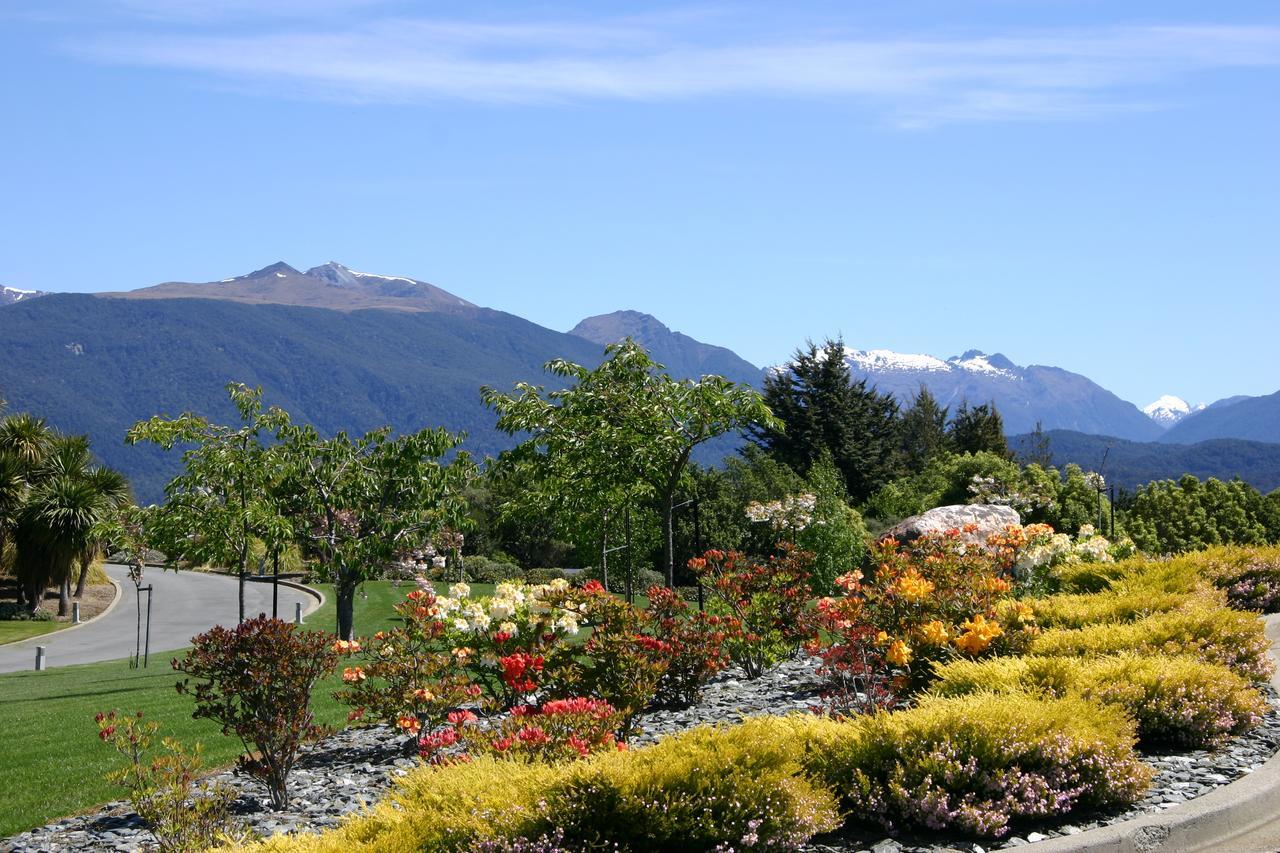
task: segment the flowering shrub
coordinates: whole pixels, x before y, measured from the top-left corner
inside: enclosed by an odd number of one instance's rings
[[[964,545],[961,536],[969,528],[924,536],[905,549],[892,539],[881,540],[871,551],[877,567],[869,580],[856,570],[836,579],[842,595],[819,600],[815,616],[830,642],[809,645],[822,659],[821,673],[829,679],[825,710],[837,715],[892,705],[899,691],[931,678],[933,662],[963,656],[969,657],[1021,648],[1035,631],[1032,609],[1011,598],[1012,583],[1001,572],[1017,547],[1018,531],[1011,530],[994,538],[990,550]]]
[[[672,646],[668,641],[649,633],[652,622],[648,614],[607,593],[599,583],[592,581],[583,587],[580,611],[594,629],[589,639],[577,650],[557,657],[547,676],[548,692],[556,697],[591,696],[606,701],[621,714],[620,734],[625,739],[633,732],[636,716],[651,703],[666,672]]]
[[[1238,609],[1266,613],[1280,612],[1280,546],[1250,548],[1232,547],[1215,548],[1201,554],[1191,555],[1191,559],[1203,567],[1205,573],[1217,587],[1224,590],[1231,606]]]
[[[1138,737],[1146,744],[1179,744],[1197,748],[1212,747],[1230,735],[1242,733],[1257,724],[1266,707],[1257,691],[1244,679],[1225,668],[1184,657],[1130,654],[1088,659],[1057,657],[1009,657],[980,661],[957,661],[938,668],[938,679],[931,688],[935,695],[954,696],[986,692],[1036,691],[1059,697],[1074,692],[1103,703],[1120,707],[1136,721]]]
[[[125,767],[108,775],[108,780],[124,787],[135,811],[147,824],[160,850],[175,853],[206,850],[217,845],[231,830],[230,806],[235,797],[234,790],[219,784],[197,784],[202,765],[200,744],[190,752],[178,741],[167,737],[161,741],[163,753],[147,758],[160,724],[143,721],[141,711],[132,716],[118,714],[115,710],[94,716],[99,728],[99,738],[128,759]]]
[[[433,590],[428,586],[411,592],[394,608],[403,625],[388,631],[381,631],[368,638],[351,641],[337,640],[332,649],[340,655],[354,656],[358,662],[342,669],[344,688],[335,694],[339,700],[355,707],[348,717],[349,721],[379,721],[393,723],[406,734],[414,736],[443,724],[448,713],[479,694],[479,688],[471,684],[462,668],[470,653],[462,648],[455,648],[446,640],[446,628]]]
[[[486,727],[471,711],[461,710],[449,714],[449,727],[423,736],[420,742],[420,755],[432,762],[465,760],[485,754],[551,762],[581,758],[595,752],[622,748],[614,736],[621,723],[619,713],[605,701],[575,696],[569,699],[550,700],[539,706],[532,705],[518,706],[508,715]]]
[[[541,687],[549,663],[556,659],[573,657],[564,642],[579,633],[584,619],[584,595],[571,588],[567,581],[555,580],[546,584],[499,583],[491,597],[471,599],[469,585],[460,582],[450,588],[449,595],[438,599],[435,604],[454,657],[462,666],[490,710],[507,710],[530,703],[531,696]]]
[[[724,639],[730,659],[743,668],[748,679],[758,678],[768,668],[787,657],[815,636],[815,627],[807,606],[810,587],[810,563],[813,555],[782,542],[779,554],[762,563],[752,560],[739,553],[709,550],[702,557],[689,560],[689,566],[708,587],[713,596],[712,613],[733,618],[735,630]]]
[[[194,718],[207,718],[220,724],[224,734],[237,736],[246,750],[236,764],[247,774],[264,782],[274,808],[281,809],[288,805],[288,778],[303,744],[319,739],[326,731],[317,724],[309,703],[314,684],[333,670],[338,662],[328,634],[297,630],[292,624],[260,615],[230,630],[219,626],[192,638],[193,646],[182,660],[173,659],[172,667],[188,676],[176,684],[178,692],[195,698]]]
[[[840,792],[849,813],[891,829],[920,828],[1000,838],[1007,833],[1011,822],[1026,818],[1062,817],[1077,808],[1101,807],[1134,802],[1146,791],[1152,773],[1133,753],[1133,725],[1119,709],[1096,705],[1080,698],[1049,699],[1023,694],[934,699],[909,711],[872,715],[815,728],[803,761],[807,770],[832,789]]]
[[[725,668],[730,662],[725,645],[739,630],[739,622],[733,617],[692,610],[674,590],[654,585],[648,589],[648,630],[665,645],[666,668],[656,688],[655,703],[667,707],[686,707],[699,701],[704,684],[711,676]]]

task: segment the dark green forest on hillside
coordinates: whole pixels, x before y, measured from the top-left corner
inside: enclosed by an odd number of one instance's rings
[[[543,363],[557,355],[594,365],[602,359],[602,348],[581,338],[552,331],[504,312],[482,310],[471,316],[385,311],[343,312],[277,305],[250,305],[195,299],[136,301],[64,293],[9,306],[0,312],[0,393],[11,411],[33,411],[64,432],[89,434],[96,454],[108,465],[129,474],[140,501],[160,500],[165,482],[177,471],[177,458],[148,448],[124,446],[124,433],[134,422],[159,414],[174,416],[188,410],[222,421],[234,416],[224,389],[228,380],[263,386],[267,400],[325,431],[366,431],[389,423],[397,432],[437,425],[469,435],[464,446],[479,457],[509,447],[512,441],[494,431],[494,417],[480,401],[480,385],[506,387],[518,381],[553,381],[542,372]]]

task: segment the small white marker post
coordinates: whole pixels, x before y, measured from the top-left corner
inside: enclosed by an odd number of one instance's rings
[[[72,609],[72,620],[73,624],[81,624],[80,602],[73,602]]]
[[[302,602],[295,602],[295,624],[299,625],[303,624],[302,609]]]
[[[46,668],[46,646],[36,646],[36,652],[35,671],[44,671]]]

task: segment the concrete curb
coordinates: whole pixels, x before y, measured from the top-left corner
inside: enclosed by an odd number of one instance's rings
[[[304,616],[312,614],[325,604],[327,598],[321,591],[297,582],[281,579],[277,581],[279,585],[288,587],[304,593],[310,596],[314,599],[312,604],[303,611]],[[260,583],[269,584],[274,581],[270,576],[264,577],[253,576],[248,579],[250,583]]]
[[[1248,775],[1200,797],[1166,811],[1083,832],[1077,835],[1052,838],[1027,846],[1038,853],[1155,853],[1194,853],[1198,851],[1239,851],[1255,849],[1254,845],[1236,841],[1278,820],[1277,806],[1280,802],[1280,757],[1279,753]],[[1272,642],[1270,654],[1274,662],[1280,659],[1280,613],[1264,617],[1266,635]],[[1270,682],[1280,690],[1279,670]]]
[[[24,644],[29,644],[34,647],[50,636],[63,634],[86,626],[109,614],[123,598],[123,586],[113,578],[108,577],[109,581],[115,589],[115,594],[111,602],[101,612],[86,620],[82,620],[79,624],[75,624],[40,635],[6,643],[0,643],[4,648],[20,647]]]

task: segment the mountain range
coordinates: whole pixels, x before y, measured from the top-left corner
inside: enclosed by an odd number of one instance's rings
[[[23,290],[6,286],[0,286],[0,306],[12,304],[23,300],[45,295],[43,291],[37,291]]]
[[[941,404],[954,410],[963,400],[973,405],[993,401],[1003,418],[1006,432],[1013,434],[1033,431],[1038,423],[1045,429],[1066,429],[1087,433],[1112,435],[1134,440],[1152,440],[1162,434],[1162,428],[1131,403],[1125,401],[1081,375],[1057,367],[1017,365],[1003,355],[972,350],[946,360],[923,354],[904,354],[883,350],[846,349],[845,359],[853,375],[884,393],[890,393],[904,405],[909,404],[923,384]]]
[[[124,432],[136,419],[191,410],[221,421],[234,416],[223,389],[228,380],[263,385],[269,401],[326,431],[367,429],[387,423],[401,431],[432,424],[468,433],[466,447],[479,456],[509,447],[512,439],[496,432],[477,391],[482,384],[506,389],[519,380],[557,384],[542,372],[544,362],[559,356],[593,366],[603,357],[602,346],[631,335],[675,376],[692,377],[712,373],[759,386],[764,371],[730,351],[673,331],[652,316],[630,310],[589,317],[564,334],[504,312],[479,306],[429,283],[408,277],[359,272],[334,262],[301,271],[280,261],[247,274],[209,283],[169,282],[132,291],[91,294],[65,294],[0,290],[0,393],[11,409],[38,412],[60,429],[89,433],[103,462],[130,473],[141,498],[154,501],[176,466],[175,455],[122,444]],[[1280,442],[1280,396],[1226,399],[1193,414],[1162,398],[1163,408],[1182,416],[1171,428],[1083,376],[1057,367],[1019,366],[1005,356],[973,350],[951,359],[852,348],[845,353],[853,375],[906,402],[925,384],[944,405],[994,401],[1011,435],[1041,427],[1138,442],[1188,443],[1221,437]],[[728,438],[702,450],[700,461],[713,463],[735,447]]]

